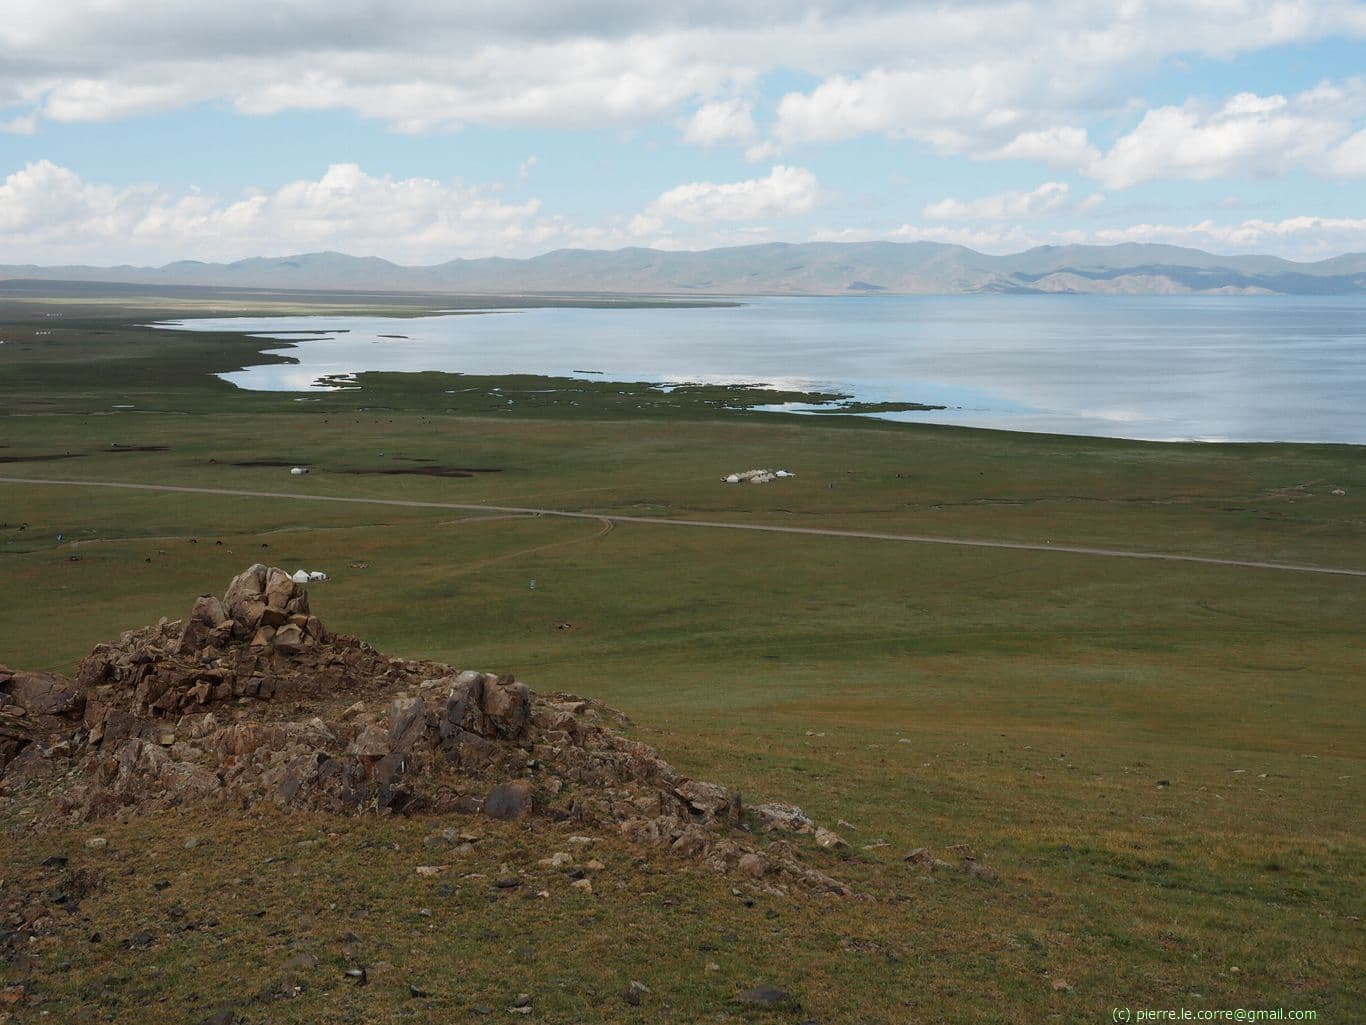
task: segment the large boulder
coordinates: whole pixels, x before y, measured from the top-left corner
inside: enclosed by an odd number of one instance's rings
[[[235,620],[253,626],[259,624],[261,610],[264,606],[264,593],[266,577],[269,568],[257,562],[232,580],[222,598],[222,603],[228,615]]]
[[[285,611],[290,600],[294,597],[296,585],[289,574],[277,567],[271,567],[267,573],[264,589],[267,606],[272,610]]]
[[[221,645],[231,638],[232,623],[221,601],[213,595],[202,595],[196,601],[184,623],[178,643],[178,651],[186,654],[199,651],[210,644]]]
[[[396,699],[390,703],[388,716],[389,730],[387,741],[389,750],[407,754],[427,738],[427,710],[423,701],[418,698],[409,697]]]
[[[0,666],[0,694],[8,695],[11,701],[30,715],[45,715],[58,716],[79,715],[83,710],[85,698],[81,691],[63,678],[49,673],[13,670]]]
[[[524,736],[530,719],[531,701],[529,687],[510,676],[502,676],[484,684],[482,699],[483,711],[493,735],[505,740],[521,740]]]
[[[456,676],[450,689],[445,708],[445,722],[450,725],[443,728],[442,737],[443,741],[458,730],[482,736],[488,730],[483,710],[484,674],[472,671],[465,671]]]
[[[764,832],[775,830],[802,833],[810,833],[815,831],[815,822],[798,806],[772,803],[751,806],[749,810],[758,820],[760,830]]]
[[[493,818],[508,821],[516,821],[531,815],[533,802],[531,786],[528,781],[519,779],[498,784],[488,792],[483,801],[483,812]]]
[[[0,704],[0,773],[22,751],[34,740],[32,728],[29,723],[25,721],[25,717],[13,713],[13,707]]]
[[[694,812],[708,819],[727,815],[731,801],[730,792],[725,788],[713,783],[689,779],[677,786],[674,791]]]

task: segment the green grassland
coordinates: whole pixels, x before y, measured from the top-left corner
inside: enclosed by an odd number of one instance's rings
[[[448,856],[423,842],[442,822],[255,812],[234,818],[185,811],[36,833],[22,793],[4,812],[2,885],[37,892],[59,885],[48,854],[102,873],[102,884],[0,974],[42,995],[15,1020],[198,1022],[229,1003],[249,1022],[440,1022],[504,1018],[517,993],[533,995],[532,1021],[1078,1022],[1108,1020],[1112,1007],[1299,1008],[1345,1023],[1362,1007],[1364,578],[1215,565],[295,499],[336,496],[1073,545],[1366,569],[1366,448],[1310,445],[1165,445],[746,412],[771,393],[543,379],[365,374],[348,390],[306,395],[241,392],[211,376],[255,360],[259,342],[230,335],[150,331],[150,319],[213,312],[423,312],[420,298],[101,294],[0,298],[0,476],[144,483],[275,493],[269,498],[0,483],[0,662],[66,672],[96,643],[187,607],[253,561],[329,571],[311,598],[324,622],[395,654],[514,674],[539,691],[574,690],[618,706],[680,771],[740,788],[748,801],[792,801],[846,836],[853,853],[806,852],[863,896],[740,899],[726,879],[604,836],[591,897],[535,863],[565,845],[561,828],[458,821],[485,837],[440,880],[413,871]],[[1002,880],[916,872],[900,858],[909,848],[969,842]],[[802,1011],[745,1010],[730,998],[761,981],[791,990]],[[798,476],[763,486],[720,484],[725,472],[784,465]],[[508,895],[488,886],[505,864],[538,880]],[[632,978],[651,988],[637,1008],[618,995]],[[341,969],[366,963],[370,985],[358,988]],[[320,963],[285,969],[299,952]]]

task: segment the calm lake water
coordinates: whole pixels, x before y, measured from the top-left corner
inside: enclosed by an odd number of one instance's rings
[[[285,353],[298,364],[254,366],[223,377],[250,390],[309,390],[322,376],[375,371],[445,371],[479,375],[525,373],[612,380],[657,382],[760,383],[783,389],[845,393],[860,401],[904,401],[947,405],[944,411],[884,414],[887,418],[1017,430],[1157,440],[1289,441],[1366,443],[1366,297],[951,296],[938,297],[760,298],[732,308],[640,309],[534,309],[407,319],[327,317],[197,319],[164,324],[184,329],[237,330],[295,342]]]

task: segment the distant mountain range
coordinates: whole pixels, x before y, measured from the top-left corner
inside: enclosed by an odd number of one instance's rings
[[[1043,246],[1013,255],[992,256],[959,246],[928,242],[766,244],[688,252],[630,248],[613,251],[559,250],[529,259],[461,259],[430,266],[402,266],[382,259],[327,252],[276,258],[253,258],[226,264],[180,261],[160,267],[0,266],[0,279],[314,290],[344,289],[452,293],[570,293],[738,295],[960,294],[977,293],[1246,294],[1366,294],[1366,253],[1348,254],[1313,263],[1298,263],[1270,256],[1220,256],[1193,249],[1154,244]]]

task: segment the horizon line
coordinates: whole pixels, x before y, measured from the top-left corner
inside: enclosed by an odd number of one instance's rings
[[[44,270],[71,268],[98,270],[162,270],[177,265],[230,266],[257,261],[276,261],[324,256],[338,256],[353,260],[376,260],[401,269],[427,269],[462,262],[491,261],[526,262],[563,253],[612,254],[636,251],[649,253],[691,255],[749,249],[813,246],[894,246],[898,247],[927,246],[964,251],[973,255],[1001,259],[1022,256],[1034,252],[1065,249],[1092,249],[1113,250],[1125,247],[1142,247],[1200,254],[1204,256],[1233,259],[1256,258],[1276,260],[1298,266],[1312,266],[1350,257],[1366,256],[1366,251],[1349,250],[1316,260],[1297,260],[1267,252],[1222,253],[1165,242],[1086,242],[1059,244],[1047,243],[1007,253],[990,253],[957,243],[920,239],[906,241],[889,239],[869,239],[857,241],[809,240],[800,242],[774,241],[691,249],[671,249],[633,245],[614,248],[562,247],[526,256],[459,256],[433,263],[403,263],[373,254],[360,255],[335,249],[286,252],[276,255],[255,255],[225,260],[205,260],[190,258],[176,258],[160,264],[112,263],[2,263],[0,268],[32,268]]]

